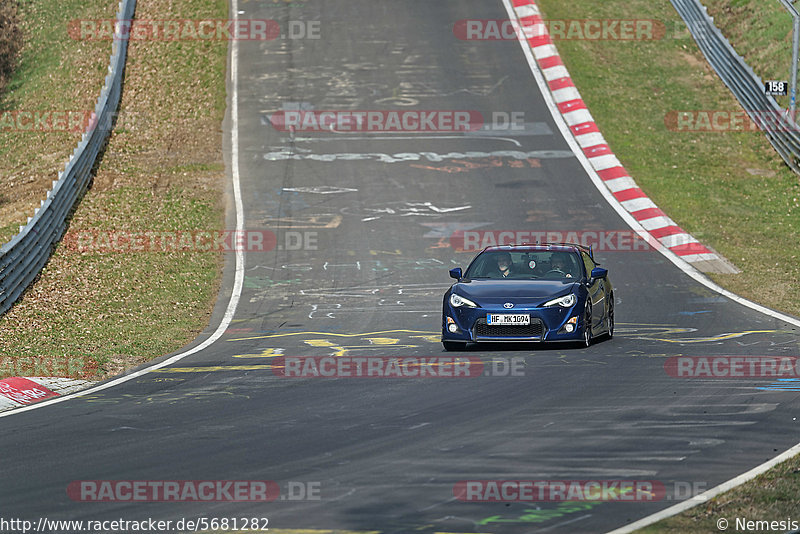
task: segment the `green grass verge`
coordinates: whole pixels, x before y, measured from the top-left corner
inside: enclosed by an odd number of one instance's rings
[[[103,84],[111,50],[111,41],[80,41],[70,38],[67,30],[70,20],[86,18],[97,19],[114,17],[117,7],[117,0],[71,0],[55,1],[21,0],[20,5],[20,16],[24,39],[18,66],[7,87],[0,97],[1,111],[58,112],[66,111],[89,112],[93,110]],[[18,232],[20,224],[24,224],[47,192],[80,140],[80,133],[54,129],[18,131],[6,122],[0,129],[0,242],[5,242]]]
[[[100,379],[175,350],[192,340],[207,324],[219,284],[222,256],[213,252],[105,252],[79,248],[64,241],[59,246],[46,268],[17,305],[0,319],[0,376],[45,374]],[[222,229],[224,212],[221,197],[225,177],[221,149],[221,124],[224,112],[227,41],[131,41],[121,108],[126,124],[114,131],[91,187],[72,216],[69,232],[100,231],[212,231]],[[137,17],[143,20],[186,19],[227,19],[226,0],[138,0]],[[16,82],[20,90],[40,91],[39,99],[47,94],[34,82],[28,85],[24,75],[34,76],[36,69],[23,70]],[[36,0],[40,11],[63,9],[63,0]],[[72,72],[67,84],[79,81],[80,72]]]
[[[800,269],[797,242],[800,231],[800,183],[760,133],[739,132],[717,133],[677,132],[669,128],[664,118],[677,111],[721,110],[737,111],[742,108],[710,68],[687,32],[668,31],[666,38],[647,41],[559,41],[555,43],[577,86],[609,144],[636,181],[661,208],[682,227],[732,261],[743,272],[735,275],[711,275],[721,285],[756,302],[800,316]],[[736,517],[769,520],[800,516],[800,460],[793,458],[750,482],[703,505],[643,530],[649,533],[682,533],[717,532],[716,519],[726,517],[734,527]],[[779,2],[709,0],[716,21],[725,33],[736,27],[735,44],[764,78],[783,79],[787,24]],[[680,19],[668,1],[634,0],[581,1],[537,0],[547,19],[656,19],[672,30],[681,26]]]

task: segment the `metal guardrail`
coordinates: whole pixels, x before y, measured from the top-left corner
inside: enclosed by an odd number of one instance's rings
[[[705,7],[700,4],[699,0],[671,0],[672,5],[683,19],[697,44],[712,67],[738,100],[750,117],[764,132],[770,142],[783,159],[796,173],[800,174],[800,130],[784,109],[780,107],[773,97],[765,94],[762,80],[733,48],[728,41],[714,24]]]
[[[108,72],[89,127],[65,167],[42,203],[18,234],[0,248],[0,314],[5,313],[38,275],[50,257],[57,242],[62,238],[67,226],[67,220],[77,202],[87,189],[98,154],[108,138],[120,100],[123,74],[126,61],[128,41],[124,39],[114,39]],[[117,21],[132,20],[137,0],[120,0]]]

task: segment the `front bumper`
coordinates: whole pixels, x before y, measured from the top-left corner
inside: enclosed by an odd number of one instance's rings
[[[487,307],[473,308],[463,307],[455,308],[448,303],[444,304],[442,322],[442,341],[479,342],[536,342],[577,341],[583,339],[584,322],[582,302],[578,302],[570,308],[554,307],[515,307],[513,311],[499,307]],[[531,322],[530,326],[496,326],[487,324],[487,314],[510,314],[530,314]],[[567,323],[574,318],[574,328],[572,332],[567,332]],[[456,332],[450,331],[449,324],[455,324]]]

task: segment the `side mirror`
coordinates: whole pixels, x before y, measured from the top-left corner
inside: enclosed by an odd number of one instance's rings
[[[591,278],[594,279],[599,279],[606,278],[608,273],[608,270],[603,268],[596,267],[592,269],[591,274]]]
[[[459,267],[456,268],[454,268],[449,271],[450,277],[459,280],[463,277],[462,269]]]

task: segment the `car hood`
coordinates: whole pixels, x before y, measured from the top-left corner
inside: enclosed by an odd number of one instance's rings
[[[453,289],[459,294],[479,304],[495,304],[510,301],[516,304],[532,304],[537,305],[551,298],[567,294],[581,284],[575,281],[547,280],[465,280],[454,284]]]

